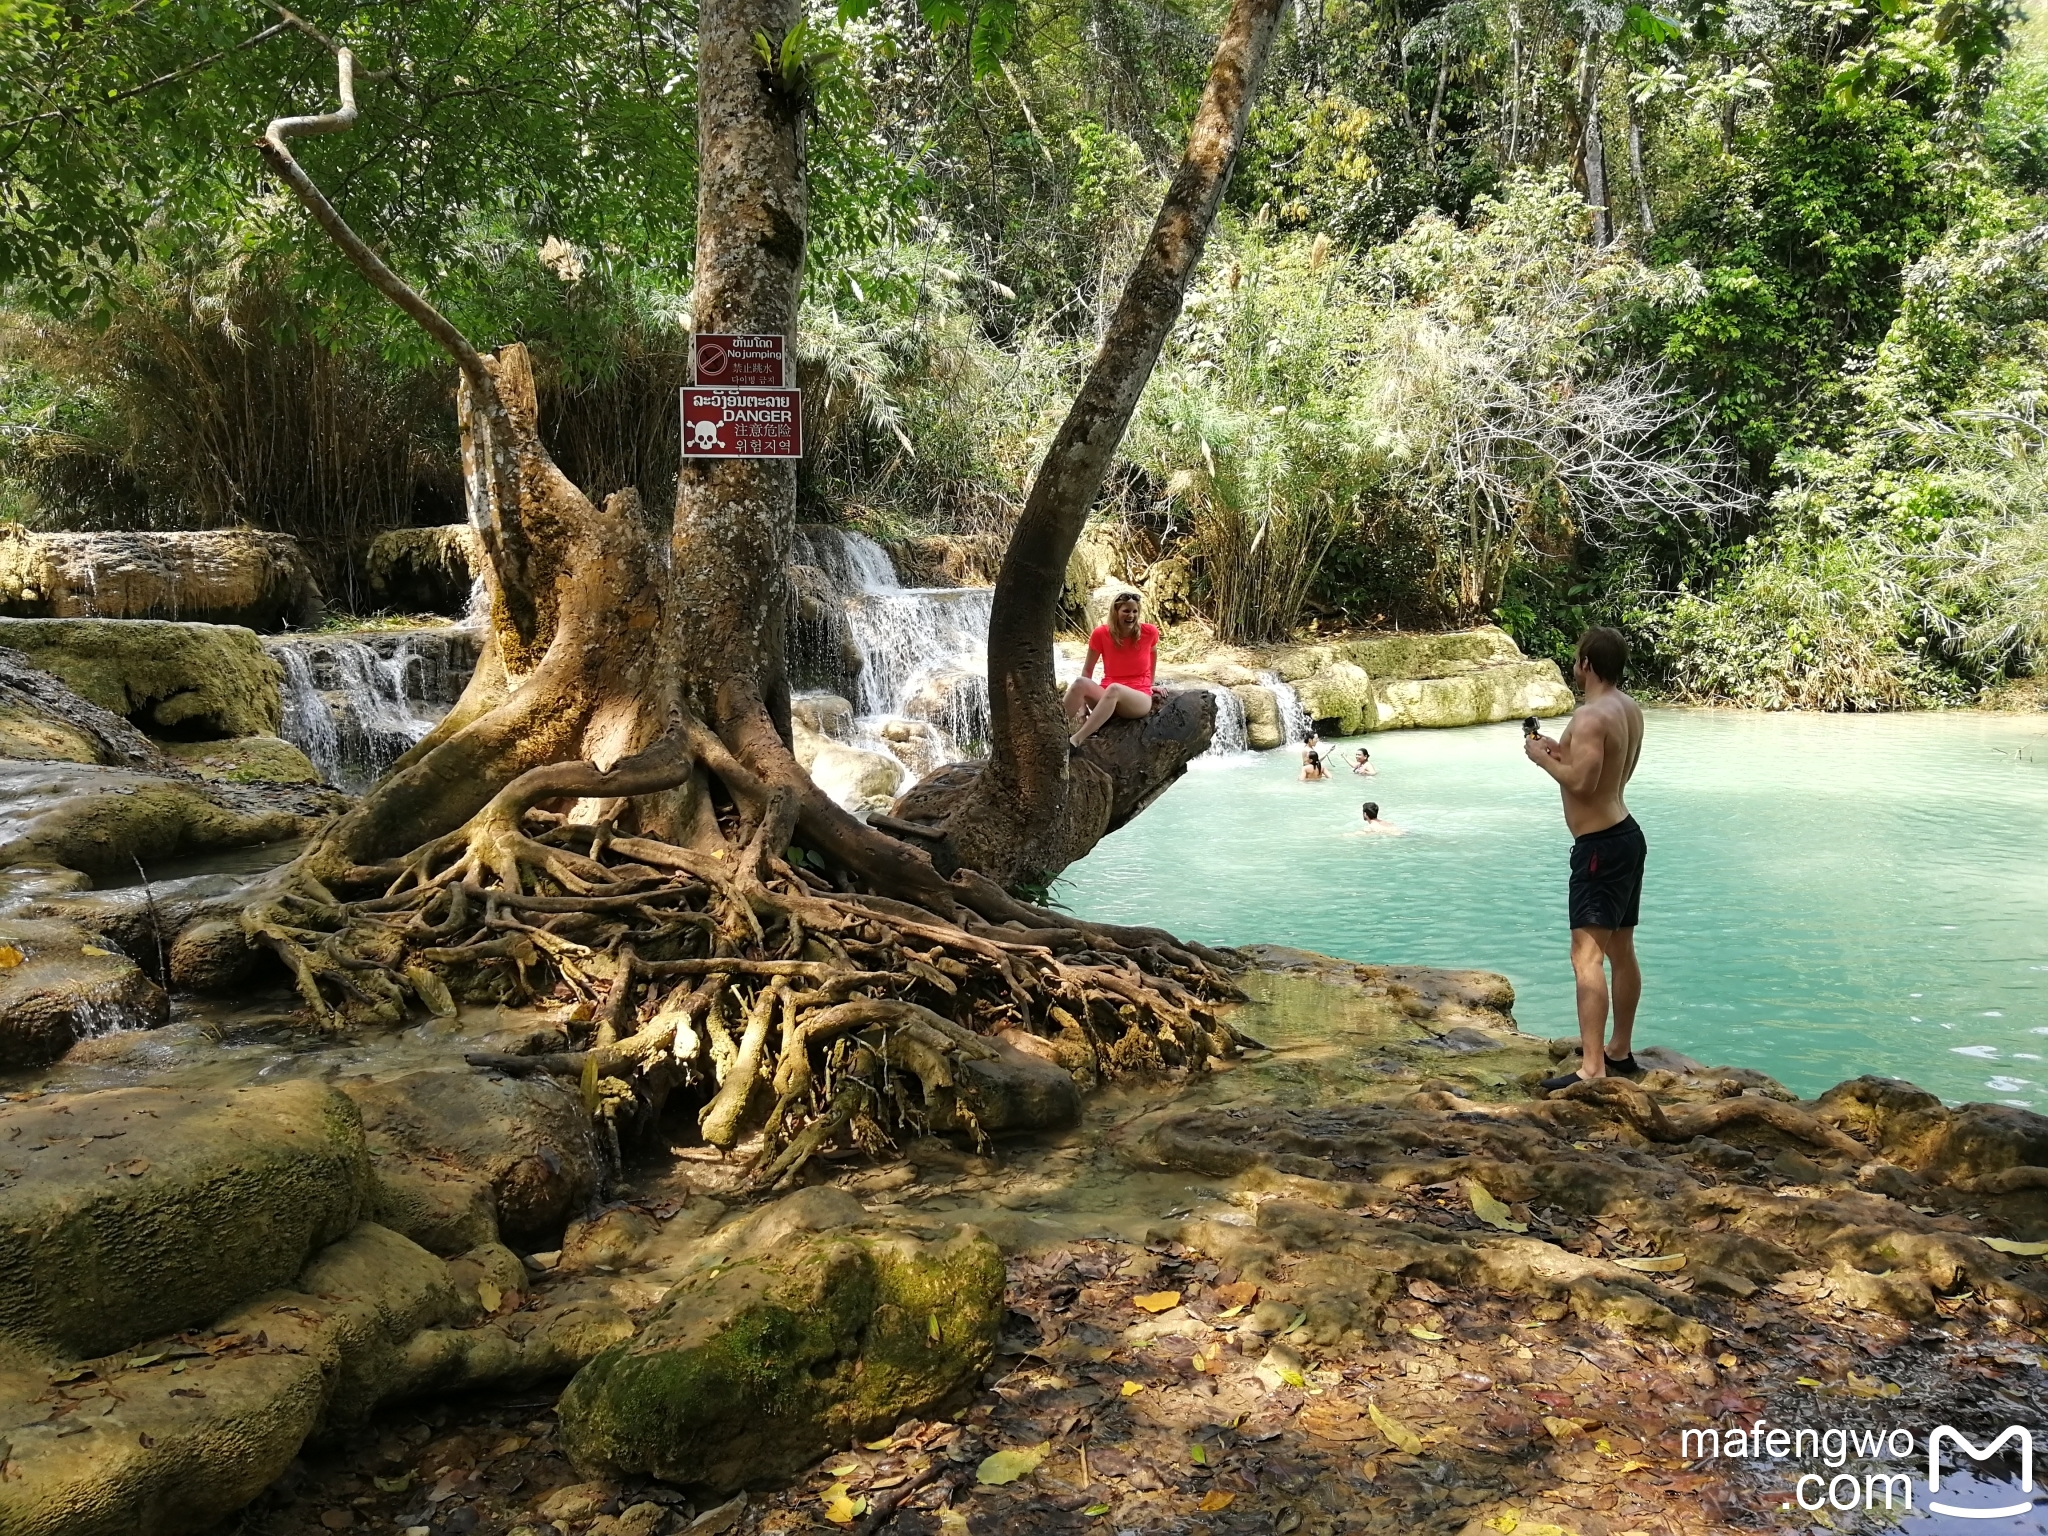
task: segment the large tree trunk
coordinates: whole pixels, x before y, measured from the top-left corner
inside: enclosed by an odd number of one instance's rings
[[[994,749],[985,767],[918,786],[897,809],[924,823],[941,863],[974,868],[1009,886],[1039,888],[1086,853],[1111,826],[1118,806],[1154,798],[1208,743],[1216,706],[1206,693],[1186,706],[1207,712],[1185,755],[1117,745],[1118,737],[1157,737],[1160,721],[1114,721],[1091,740],[1084,755],[1072,757],[1054,671],[1054,637],[1067,564],[1184,297],[1238,156],[1259,76],[1285,0],[1233,0],[1181,164],[1163,202],[1145,249],[1130,276],[1081,390],[1038,469],[995,586],[988,654]],[[1138,763],[1153,781],[1138,787],[1129,780]]]
[[[1599,38],[1589,27],[1582,45],[1579,86],[1580,114],[1583,126],[1580,148],[1587,201],[1591,212],[1593,244],[1601,249],[1611,245],[1613,238],[1613,222],[1608,200],[1608,183],[1600,106],[1601,63]]]
[[[783,641],[795,486],[788,466],[754,461],[687,465],[669,548],[630,492],[596,507],[558,470],[538,436],[531,365],[520,345],[484,355],[356,236],[291,155],[289,139],[353,126],[352,58],[339,50],[340,112],[273,122],[262,141],[267,161],[364,275],[451,354],[461,373],[460,410],[470,515],[487,555],[490,626],[478,672],[450,715],[299,859],[245,896],[234,918],[208,917],[181,934],[170,958],[182,983],[238,982],[252,945],[286,964],[315,1023],[329,1031],[402,1020],[415,1003],[445,1014],[470,1001],[558,1002],[579,1049],[540,1059],[472,1058],[493,1071],[541,1071],[580,1078],[586,1103],[612,1126],[657,1120],[672,1089],[695,1095],[703,1137],[727,1149],[756,1134],[760,1181],[787,1185],[811,1155],[838,1140],[873,1148],[905,1133],[1014,1131],[1075,1109],[1072,1080],[1135,1067],[1200,1066],[1243,1042],[1211,1012],[1228,959],[1154,930],[1092,924],[1017,901],[970,867],[943,875],[923,849],[855,820],[819,793],[789,753]],[[702,180],[696,323],[706,329],[783,333],[793,340],[805,232],[802,145],[806,85],[760,67],[755,38],[777,45],[802,12],[797,0],[707,0],[700,12]],[[1015,1030],[1031,1054],[986,1039]]]

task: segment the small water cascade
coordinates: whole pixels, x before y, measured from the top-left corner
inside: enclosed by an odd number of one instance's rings
[[[1282,725],[1285,745],[1292,746],[1305,741],[1310,721],[1294,689],[1273,672],[1261,672],[1258,680],[1274,694]]]
[[[478,640],[474,630],[450,626],[342,635],[283,636],[266,641],[266,649],[284,668],[282,735],[305,752],[327,782],[356,793],[366,789],[430,729],[459,696],[476,664]]]
[[[792,653],[799,683],[846,697],[855,710],[855,745],[895,756],[913,773],[986,753],[991,729],[985,655],[993,591],[985,588],[908,588],[901,584],[885,550],[862,534],[828,527],[806,527],[797,534],[798,613],[793,624]]]
[[[1249,751],[1246,708],[1233,689],[1217,684],[1204,684],[1216,699],[1216,719],[1210,747],[1200,756],[1206,759],[1232,758]]]

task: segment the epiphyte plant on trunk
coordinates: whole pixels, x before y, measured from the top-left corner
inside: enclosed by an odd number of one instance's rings
[[[518,343],[483,353],[358,237],[294,156],[290,141],[354,126],[354,57],[336,47],[340,110],[273,121],[258,144],[266,162],[357,269],[456,362],[464,474],[491,598],[482,659],[460,702],[373,790],[225,917],[202,918],[179,937],[172,970],[193,985],[223,978],[265,950],[284,962],[321,1028],[398,1023],[415,1002],[447,1015],[457,1000],[563,1003],[576,1048],[536,1057],[473,1056],[481,1069],[573,1076],[613,1133],[652,1125],[678,1091],[697,1102],[700,1134],[723,1149],[758,1131],[755,1176],[785,1186],[829,1142],[878,1148],[908,1132],[949,1129],[979,1137],[1072,1117],[1073,1081],[1151,1066],[1199,1069],[1246,1043],[1218,1014],[1234,958],[1153,929],[1085,922],[1014,898],[1004,885],[1099,837],[1117,788],[1103,767],[1068,767],[1051,666],[1051,633],[1065,562],[1182,296],[1232,165],[1280,0],[1236,0],[1177,176],[1103,348],[1037,481],[998,585],[989,669],[999,681],[995,759],[958,805],[961,833],[927,822],[908,840],[855,819],[818,791],[791,754],[782,649],[795,477],[775,460],[689,461],[680,479],[669,550],[631,491],[594,505],[555,465],[539,437],[532,364]],[[695,324],[700,331],[793,335],[806,228],[803,164],[807,58],[795,0],[709,0],[699,18],[699,205]],[[993,821],[987,807],[1010,784],[1020,793]]]

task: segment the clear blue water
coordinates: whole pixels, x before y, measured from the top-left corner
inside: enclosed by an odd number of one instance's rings
[[[1759,1067],[1805,1095],[1862,1072],[1904,1076],[1952,1102],[1992,1099],[2048,1112],[2048,717],[1936,714],[1856,717],[1652,710],[1644,754],[1628,800],[1650,844],[1638,946],[1647,982],[1636,1038],[1715,1062]],[[1064,878],[1054,898],[1084,917],[1153,922],[1211,943],[1276,942],[1363,961],[1492,969],[1514,981],[1521,1028],[1544,1035],[1575,1034],[1565,906],[1567,836],[1553,784],[1522,756],[1518,725],[1365,737],[1380,775],[1304,785],[1294,750],[1202,764]],[[1408,833],[1400,838],[1349,836],[1366,798]]]

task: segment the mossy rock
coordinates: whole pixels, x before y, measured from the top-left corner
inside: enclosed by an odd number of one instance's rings
[[[1335,659],[1351,663],[1377,678],[1427,679],[1460,675],[1481,668],[1524,662],[1525,658],[1510,635],[1494,625],[1467,630],[1438,633],[1405,633],[1359,637],[1332,643],[1328,648]]]
[[[267,655],[256,633],[242,627],[157,620],[80,619],[0,619],[0,644],[27,654],[33,665],[59,678],[81,697],[156,734],[191,739],[276,735],[281,720],[280,667]]]
[[[12,1234],[0,1272],[0,1341],[70,1359],[99,1357],[153,1337],[214,1320],[241,1300],[294,1279],[312,1254],[354,1228],[367,1202],[369,1172],[361,1121],[350,1100],[323,1084],[302,1081],[212,1093],[169,1087],[136,1087],[40,1098],[0,1106],[0,1230]]]
[[[1372,686],[1374,729],[1437,728],[1493,723],[1530,716],[1551,717],[1570,713],[1574,699],[1553,662],[1538,660],[1483,667],[1469,673],[1426,678],[1376,678]]]
[[[129,957],[111,948],[100,936],[72,922],[0,917],[0,1070],[39,1067],[61,1058],[78,1040],[112,1031],[157,1028],[169,1020],[169,999]]]
[[[116,880],[133,879],[137,860],[149,869],[163,861],[221,849],[262,845],[306,834],[318,823],[294,802],[289,809],[276,804],[277,796],[303,796],[304,791],[276,791],[267,799],[253,791],[210,788],[202,782],[81,764],[10,765],[0,776],[0,817],[8,831],[0,843],[0,864],[53,864]],[[221,801],[238,796],[247,802],[246,808]]]
[[[1333,661],[1295,684],[1300,702],[1311,720],[1324,727],[1334,720],[1334,736],[1351,736],[1376,729],[1377,721],[1373,679],[1366,671],[1350,661]]]
[[[719,1492],[783,1483],[832,1449],[876,1436],[971,1389],[991,1359],[1004,1310],[1004,1268],[995,1243],[976,1229],[962,1229],[946,1243],[923,1242],[907,1235],[843,1230],[783,1235],[770,1245],[703,1268],[677,1284],[638,1335],[605,1351],[577,1373],[558,1407],[566,1451],[586,1476],[644,1473]]]
[[[204,778],[230,783],[321,783],[319,770],[299,748],[273,735],[258,735],[226,741],[166,742],[157,744],[167,757]]]

